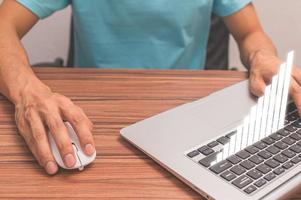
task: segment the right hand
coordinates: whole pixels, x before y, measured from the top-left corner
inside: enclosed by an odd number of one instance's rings
[[[58,167],[53,156],[48,142],[47,131],[48,129],[52,133],[65,165],[68,167],[74,166],[76,161],[74,156],[73,148],[66,128],[62,120],[66,120],[70,122],[78,136],[82,147],[86,155],[90,156],[94,153],[95,149],[92,133],[92,124],[81,108],[77,106],[68,98],[62,95],[53,92],[39,80],[34,81],[30,82],[24,87],[19,99],[15,104],[15,120],[20,133],[25,140],[29,148],[41,166],[44,167],[48,174],[54,174],[58,171]]]
[[[251,91],[254,95],[259,97],[263,95],[265,90],[266,85],[272,84],[271,83],[273,76],[277,74],[279,70],[279,66],[284,62],[280,58],[265,52],[258,52],[254,57],[251,62],[250,73],[250,87]],[[296,66],[293,67],[290,85],[290,94],[293,100],[296,105],[298,110],[299,116],[301,116],[301,69]]]

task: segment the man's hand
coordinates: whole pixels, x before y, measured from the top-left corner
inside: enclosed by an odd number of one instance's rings
[[[47,136],[48,128],[53,136],[65,165],[68,167],[73,167],[76,161],[75,157],[69,136],[66,128],[62,120],[68,120],[72,125],[79,138],[83,151],[89,156],[95,152],[94,143],[91,131],[92,131],[92,124],[91,122],[80,108],[72,103],[71,100],[59,94],[51,92],[51,90],[37,79],[34,81],[28,83],[23,89],[18,101],[14,102],[16,110],[15,116],[17,125],[21,135],[22,135],[31,151],[38,161],[41,166],[44,167],[48,174],[53,174],[57,172],[58,168],[51,151]]]
[[[264,93],[265,86],[271,83],[272,77],[277,74],[280,66],[283,62],[276,56],[268,52],[263,51],[259,51],[250,57],[250,78],[249,76],[250,83],[250,89],[253,94],[259,97],[263,95]],[[290,88],[290,94],[294,101],[297,107],[300,115],[301,113],[301,71],[298,67],[294,67],[292,73],[291,83]]]
[[[71,168],[75,163],[74,153],[68,133],[62,120],[68,120],[72,125],[79,138],[82,148],[87,155],[92,155],[95,150],[94,143],[91,131],[92,129],[92,124],[82,110],[67,98],[59,94],[54,93],[36,77],[30,66],[26,53],[21,44],[20,40],[36,23],[39,19],[34,14],[14,0],[5,0],[0,7],[0,92],[15,104],[16,112],[15,116],[17,125],[21,134],[41,166],[43,166],[49,174],[53,174],[57,172],[58,168],[49,146],[47,134],[48,129],[51,131],[60,152],[62,158],[66,166]]]
[[[270,38],[266,35],[261,26],[254,8],[251,3],[244,8],[230,16],[224,17],[224,20],[228,28],[236,40],[240,50],[241,59],[244,65],[249,69],[250,73],[250,88],[252,93],[257,96],[261,96],[264,92],[265,86],[271,82],[273,75],[277,74],[278,70],[280,66],[283,62],[279,59],[277,55],[277,51]],[[301,70],[295,67],[292,73],[292,78],[291,82],[290,93],[299,111],[299,114],[301,114]]]

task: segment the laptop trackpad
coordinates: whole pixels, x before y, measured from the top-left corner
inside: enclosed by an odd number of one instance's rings
[[[219,132],[225,131],[233,128],[237,126],[249,112],[251,107],[256,104],[256,100],[250,93],[248,87],[248,83],[249,82],[245,81],[238,84],[214,94],[210,95],[204,103],[195,108],[197,112],[200,115],[199,118],[207,119],[203,121],[209,121],[212,127]]]

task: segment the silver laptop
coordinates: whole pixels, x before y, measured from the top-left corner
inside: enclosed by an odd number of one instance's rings
[[[121,130],[121,135],[130,142],[207,199],[228,200],[255,200],[260,199],[264,200],[285,199],[298,188],[301,181],[301,156],[301,124],[295,105],[290,102],[288,106],[284,127],[278,131],[265,136],[247,145],[241,150],[231,154],[221,155],[233,136],[237,134],[237,127],[243,123],[243,118],[249,114],[251,108],[256,105],[256,101],[249,92],[248,81],[243,81],[192,103],[188,103],[132,125]]]

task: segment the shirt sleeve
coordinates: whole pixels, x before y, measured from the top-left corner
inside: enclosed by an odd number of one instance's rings
[[[251,0],[214,0],[213,11],[216,14],[221,17],[227,16],[231,15],[240,10],[246,6],[253,1]]]
[[[19,3],[28,9],[36,15],[41,19],[43,19],[51,15],[56,11],[60,10],[66,7],[70,4],[70,0],[17,0],[18,4]]]

